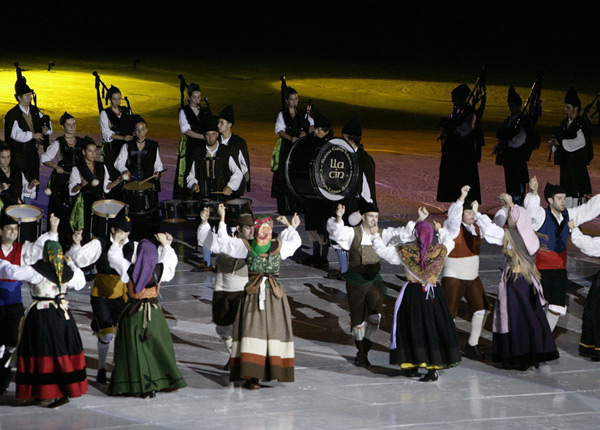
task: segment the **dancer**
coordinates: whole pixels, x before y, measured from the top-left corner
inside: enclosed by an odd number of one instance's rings
[[[140,241],[134,258],[130,261],[124,258],[121,247],[128,237],[126,233],[118,232],[108,252],[108,260],[111,268],[118,272],[122,282],[127,285],[128,302],[119,319],[117,335],[115,341],[115,363],[109,387],[109,394],[139,395],[144,398],[155,397],[156,391],[172,391],[187,386],[176,364],[172,340],[162,309],[159,304],[158,297],[161,284],[169,281],[174,277],[177,264],[177,256],[171,245],[173,238],[169,233],[158,233],[155,237],[161,246],[157,249],[155,245],[146,239]]]

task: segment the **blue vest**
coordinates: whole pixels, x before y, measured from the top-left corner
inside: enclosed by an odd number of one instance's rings
[[[569,235],[569,229],[568,225],[569,219],[569,215],[567,210],[562,211],[563,222],[559,225],[555,217],[552,213],[550,208],[546,208],[546,217],[544,222],[540,229],[537,232],[544,236],[539,237],[541,248],[546,248],[550,251],[561,253],[566,251]]]
[[[16,281],[0,280],[0,306],[4,306],[22,303],[21,287],[22,283],[21,281]]]

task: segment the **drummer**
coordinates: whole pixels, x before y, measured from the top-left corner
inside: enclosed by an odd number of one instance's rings
[[[5,207],[18,204],[22,204],[25,198],[34,199],[36,192],[36,187],[40,182],[35,178],[29,183],[21,170],[12,160],[10,147],[2,142],[0,145],[0,197]]]
[[[233,156],[241,170],[244,176],[242,183],[238,190],[233,195],[236,197],[240,196],[246,191],[250,192],[250,160],[246,141],[238,135],[232,134],[232,128],[235,122],[233,109],[233,105],[227,105],[221,112],[218,119],[219,143],[228,146],[232,152]]]
[[[73,245],[67,253],[79,268],[86,267],[95,263],[97,272],[93,282],[93,287],[91,293],[91,303],[93,314],[91,326],[94,333],[97,337],[98,357],[98,370],[96,382],[101,383],[106,383],[106,362],[109,346],[114,336],[115,327],[119,316],[125,307],[126,287],[118,273],[110,267],[107,256],[109,248],[116,239],[123,243],[121,248],[124,258],[130,262],[134,262],[137,251],[138,242],[129,241],[128,237],[131,230],[131,222],[125,213],[126,209],[122,209],[115,218],[111,219],[111,232],[110,237],[103,237],[94,239],[82,246],[82,231],[75,232],[72,237]]]
[[[205,143],[192,154],[192,162],[186,183],[188,188],[192,190],[195,199],[224,200],[240,189],[242,181],[244,176],[228,146],[219,144],[218,118],[213,116],[207,119],[205,138]]]
[[[64,134],[51,143],[46,150],[41,156],[41,163],[48,167],[54,169],[51,175],[45,190],[46,194],[49,195],[48,214],[52,213],[56,214],[59,218],[65,220],[60,226],[61,245],[67,244],[65,235],[71,234],[69,225],[66,221],[70,215],[71,211],[71,199],[68,184],[70,174],[74,166],[78,165],[83,156],[83,150],[86,142],[85,138],[75,136],[76,130],[76,121],[73,116],[66,112],[60,117],[60,124],[64,130]]]
[[[95,201],[100,200],[123,180],[122,176],[118,176],[113,182],[111,180],[107,166],[102,162],[96,160],[97,154],[97,147],[94,141],[89,137],[85,142],[82,153],[83,157],[79,160],[77,165],[72,168],[68,184],[69,194],[73,199],[73,203],[71,206],[76,213],[71,215],[72,222],[80,226],[73,229],[78,231],[83,223],[83,229],[82,236],[85,241],[91,239],[91,211],[92,205]],[[83,210],[77,209],[82,206],[76,205],[76,197],[82,196],[83,201]]]
[[[112,177],[119,176],[114,166],[114,162],[120,151],[122,145],[127,142],[133,140],[131,126],[129,122],[129,117],[131,113],[130,109],[121,105],[122,95],[120,89],[111,85],[107,92],[106,98],[110,101],[110,106],[100,112],[100,129],[103,137],[102,156],[102,161],[106,163],[108,169]]]

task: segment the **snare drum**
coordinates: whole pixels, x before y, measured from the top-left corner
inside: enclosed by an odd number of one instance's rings
[[[185,222],[185,219],[182,213],[182,200],[167,200],[160,203],[160,216],[163,221],[170,223],[176,223]]]
[[[182,209],[182,213],[183,217],[188,218],[192,218],[196,219],[199,218],[200,212],[206,207],[210,207],[211,217],[217,217],[217,212],[218,206],[220,202],[213,200],[205,199],[203,200],[186,200],[181,203]]]
[[[244,198],[237,198],[226,201],[225,205],[226,209],[226,219],[227,221],[235,223],[240,215],[244,213],[253,213],[252,208],[252,200]]]
[[[91,231],[93,238],[108,237],[110,233],[110,219],[115,218],[120,210],[121,210],[127,205],[119,200],[100,200],[92,203],[92,210]]]
[[[22,243],[26,240],[33,242],[41,235],[41,224],[43,216],[43,211],[39,208],[35,206],[21,204],[23,205],[17,205],[9,206],[4,213],[18,222],[18,236],[17,241]]]
[[[156,193],[151,183],[130,182],[125,185],[123,189],[125,200],[129,207],[129,213],[132,215],[142,215],[150,213],[157,210]]]

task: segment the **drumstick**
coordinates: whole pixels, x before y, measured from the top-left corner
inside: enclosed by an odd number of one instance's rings
[[[149,177],[144,180],[139,182],[139,184],[142,184],[148,182],[150,180],[155,178],[160,174],[168,170],[169,169],[164,169],[163,171],[157,172],[153,175]]]

